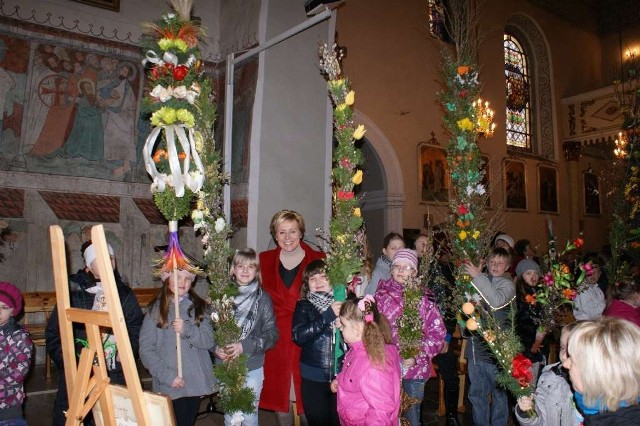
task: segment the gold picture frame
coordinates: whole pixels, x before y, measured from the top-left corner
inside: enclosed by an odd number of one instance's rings
[[[542,213],[559,213],[558,196],[558,187],[557,170],[555,167],[545,164],[539,164],[537,168],[537,174],[538,180],[537,184],[538,192],[538,210]]]
[[[422,202],[446,204],[449,200],[450,178],[446,154],[446,150],[440,147],[421,143],[418,146],[418,199]]]
[[[505,208],[508,210],[517,210],[524,211],[528,210],[528,203],[526,190],[527,186],[526,165],[524,161],[509,159],[505,159],[503,162],[503,176],[504,186]]]

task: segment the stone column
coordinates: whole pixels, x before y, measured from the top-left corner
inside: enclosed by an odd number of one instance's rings
[[[582,145],[580,141],[568,141],[563,143],[563,150],[568,169],[568,175],[569,211],[569,225],[570,235],[577,235],[580,230],[580,204],[582,192],[580,189],[582,187],[579,174],[579,160],[582,154]]]

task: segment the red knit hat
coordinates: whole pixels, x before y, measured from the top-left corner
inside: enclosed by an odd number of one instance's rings
[[[13,308],[12,316],[16,316],[22,310],[23,302],[23,298],[21,293],[19,289],[12,284],[8,282],[0,282],[0,301],[9,307]]]

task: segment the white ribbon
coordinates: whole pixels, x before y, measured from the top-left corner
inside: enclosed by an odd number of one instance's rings
[[[169,63],[170,63],[175,66],[179,65],[178,64],[178,56],[170,52],[164,52],[163,58],[164,62]]]
[[[185,192],[184,188],[185,184],[194,193],[199,191],[204,181],[204,168],[195,146],[194,130],[183,124],[173,124],[155,127],[147,138],[143,150],[143,156],[146,170],[153,180],[151,187],[153,192],[163,192],[167,185],[173,187],[177,197],[182,198]],[[170,170],[170,174],[159,173],[153,160],[153,153],[156,141],[162,130],[164,128]],[[185,155],[181,169],[176,144],[176,137]],[[192,158],[196,169],[189,172]]]
[[[162,59],[159,58],[156,52],[152,50],[148,50],[145,55],[145,59],[143,59],[142,64],[145,66],[147,62],[150,62],[154,64],[161,64],[163,63]]]

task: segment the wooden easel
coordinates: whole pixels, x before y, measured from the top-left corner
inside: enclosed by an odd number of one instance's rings
[[[138,425],[150,426],[162,423],[156,421],[152,423],[145,405],[145,393],[142,389],[133,354],[115,281],[102,225],[94,226],[91,231],[92,243],[96,249],[96,258],[109,311],[95,311],[71,307],[69,291],[64,239],[60,225],[51,225],[50,230],[54,277],[64,365],[64,370],[67,387],[69,406],[67,414],[66,426],[79,426],[89,411],[97,403],[104,425],[113,426],[117,425],[113,386],[109,384],[101,336],[100,327],[111,328],[118,346],[118,352],[126,381],[126,390]],[[72,326],[72,322],[83,323],[86,328],[88,348],[83,348],[77,366]],[[173,415],[168,397],[163,399],[169,411],[172,423]]]

